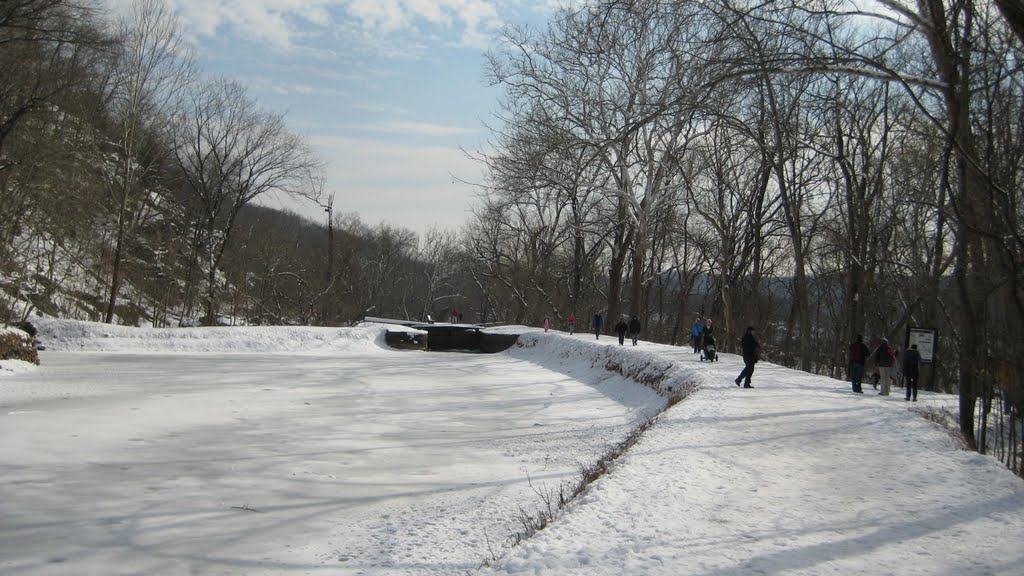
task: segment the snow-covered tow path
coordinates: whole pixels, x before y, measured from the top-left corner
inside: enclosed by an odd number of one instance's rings
[[[922,393],[919,403],[906,402],[899,387],[888,397],[877,396],[869,385],[863,396],[851,393],[848,384],[763,363],[756,365],[753,389],[741,389],[732,382],[743,366],[737,355],[720,354],[720,363],[702,363],[687,349],[648,345],[644,348],[674,361],[701,383],[702,389],[664,413],[654,427],[558,521],[517,549],[494,572],[515,574],[658,575],[700,575],[779,574],[948,575],[1021,574],[1024,555],[1024,484],[994,459],[959,449],[947,431],[914,411],[952,405],[953,397]]]

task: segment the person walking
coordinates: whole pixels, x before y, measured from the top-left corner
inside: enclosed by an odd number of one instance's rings
[[[699,315],[697,316],[691,330],[691,335],[694,351],[694,353],[700,353],[701,343],[701,338],[704,325]]]
[[[918,384],[920,372],[921,356],[917,348],[917,344],[912,344],[910,348],[904,351],[902,360],[903,366],[903,375],[906,393],[905,397],[906,401],[917,401]]]
[[[887,396],[890,395],[890,370],[893,364],[893,354],[887,338],[883,338],[879,345],[872,354],[879,376],[879,382],[881,389],[879,395]]]
[[[741,339],[741,348],[744,364],[744,369],[734,381],[737,386],[740,386],[742,379],[744,388],[752,388],[751,379],[754,369],[755,364],[759,358],[759,344],[754,334],[754,326],[748,326],[744,335]]]
[[[600,335],[603,323],[603,319],[600,313],[596,313],[593,317],[592,321],[592,325],[597,340],[599,340]]]
[[[568,324],[568,331],[570,335],[574,334],[576,323],[576,318],[574,314],[575,313],[571,313],[567,320]]]
[[[641,328],[641,324],[638,318],[634,316],[629,323],[629,331],[632,341],[632,345],[635,346],[637,345]]]
[[[893,364],[890,373],[890,380],[893,387],[899,387],[903,385],[903,359],[905,352],[901,351],[897,345],[890,348],[893,360]]]
[[[625,320],[625,318],[620,318],[619,322],[616,324],[615,329],[618,336],[618,341],[620,345],[624,345],[624,341],[626,333],[628,329],[628,325]]]
[[[859,333],[856,337],[855,342],[851,344],[848,355],[849,361],[849,372],[854,393],[863,394],[862,383],[865,372],[865,362],[870,352],[867,347],[863,342],[863,336]]]

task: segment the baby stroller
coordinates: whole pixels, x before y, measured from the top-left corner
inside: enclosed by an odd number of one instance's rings
[[[717,361],[718,358],[715,346],[715,339],[710,335],[704,335],[703,348],[700,360],[702,361],[707,360],[712,362]]]

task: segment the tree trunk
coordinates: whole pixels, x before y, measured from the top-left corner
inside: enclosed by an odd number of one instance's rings
[[[121,266],[122,268],[125,235],[124,208],[122,203],[122,213],[118,220],[118,227],[113,258],[111,281],[108,300],[105,313],[104,322],[110,325],[113,321],[119,291],[122,279]]]
[[[616,229],[613,239],[612,254],[609,266],[609,281],[607,299],[607,315],[605,321],[606,328],[617,322],[621,314],[621,303],[623,272],[628,254],[628,247],[632,244],[633,227],[628,225],[625,200],[620,198],[618,202]]]

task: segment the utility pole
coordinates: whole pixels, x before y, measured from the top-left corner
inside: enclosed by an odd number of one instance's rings
[[[333,205],[334,195],[332,193],[325,208],[327,215],[328,241],[328,258],[326,272],[326,282],[329,287],[333,278],[334,256],[334,240],[333,217]]]

